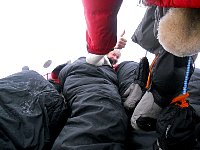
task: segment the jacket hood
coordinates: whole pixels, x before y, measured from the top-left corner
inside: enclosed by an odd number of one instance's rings
[[[200,51],[200,9],[180,8],[171,8],[165,16],[161,18],[158,28],[158,39],[160,43],[164,48],[167,51],[179,57],[190,56],[196,54]]]

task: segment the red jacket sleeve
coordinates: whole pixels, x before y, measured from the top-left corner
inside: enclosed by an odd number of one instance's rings
[[[113,49],[117,41],[117,15],[120,8],[123,0],[82,0],[82,1],[84,8],[84,13],[87,27],[86,36],[86,37],[88,52],[94,54],[102,55],[106,54]]]
[[[185,8],[200,8],[200,0],[145,0],[145,4],[150,5],[156,5],[162,7],[170,7]]]

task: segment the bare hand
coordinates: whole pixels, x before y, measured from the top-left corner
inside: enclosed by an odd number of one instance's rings
[[[128,41],[124,38],[123,37],[125,33],[125,29],[122,34],[121,34],[119,39],[115,47],[113,48],[116,49],[121,49],[125,47],[127,42]]]

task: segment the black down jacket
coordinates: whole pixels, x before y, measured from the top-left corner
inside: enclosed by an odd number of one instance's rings
[[[71,114],[63,129],[56,140],[53,146],[53,149],[60,150],[123,150],[126,136],[127,128],[127,117],[118,92],[117,78],[116,74],[112,68],[108,66],[103,66],[97,67],[89,64],[85,62],[85,58],[79,58],[78,60],[62,69],[59,75],[59,78],[63,87],[63,94],[66,98],[69,103],[69,107],[71,108]]]
[[[152,7],[147,7],[145,14],[142,19],[141,23],[139,24],[132,37],[132,41],[136,43],[146,50],[152,53],[157,55],[158,57],[152,69],[151,76],[151,83],[149,89],[152,93],[154,97],[155,101],[160,107],[164,107],[168,105],[171,101],[171,99],[172,99],[178,95],[181,94],[185,75],[186,68],[188,60],[188,57],[178,57],[166,51],[165,50],[159,42],[157,38],[157,31],[159,22],[162,17],[167,13],[168,9],[169,8],[165,8],[154,6],[150,6]],[[193,72],[193,66],[191,66],[189,77],[190,78]],[[195,59],[196,56],[193,56],[193,60],[192,63],[194,63]]]
[[[63,126],[67,119],[67,108],[65,105],[64,100],[50,83],[41,76],[41,75],[34,71],[25,71],[17,73],[0,80],[0,150],[46,150],[50,149],[55,139],[61,130]]]

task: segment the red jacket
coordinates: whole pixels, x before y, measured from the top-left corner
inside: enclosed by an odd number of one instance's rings
[[[117,15],[120,8],[123,0],[82,0],[82,1],[84,8],[84,13],[87,27],[86,36],[88,51],[90,53],[101,55],[104,55],[111,51],[114,47],[117,41]]]
[[[200,0],[145,0],[145,3],[148,5],[156,5],[162,7],[172,7],[187,8],[200,8]]]

